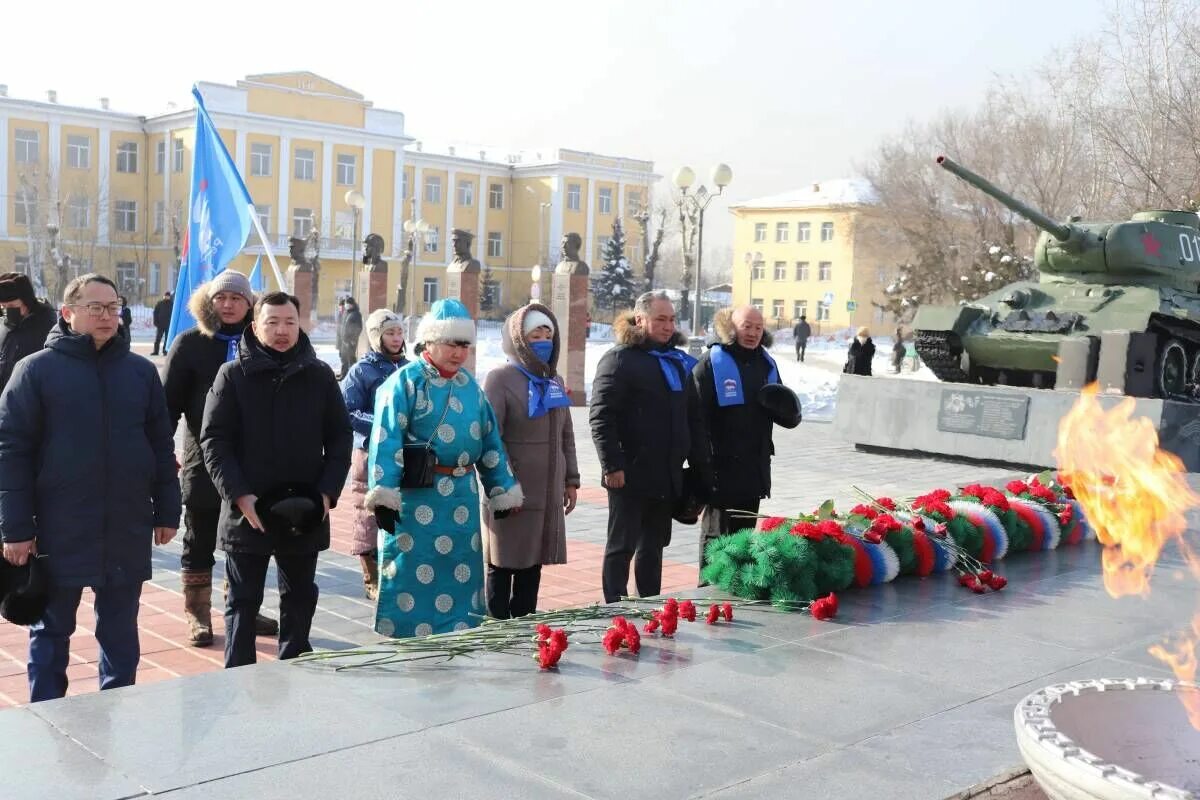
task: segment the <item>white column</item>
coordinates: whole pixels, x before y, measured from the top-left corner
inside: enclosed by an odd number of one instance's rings
[[[9,190],[8,175],[9,153],[9,139],[8,135],[9,125],[8,117],[0,113],[0,194],[6,195],[0,205],[0,238],[8,237],[8,211],[10,204],[7,196]]]
[[[97,156],[99,169],[98,174],[98,186],[96,230],[98,244],[107,245],[109,240],[109,225],[111,204],[110,193],[110,170],[112,157],[111,146],[111,135],[108,129],[103,127],[99,129]],[[186,212],[183,224],[187,224]]]
[[[584,240],[582,257],[590,267],[594,268],[593,241],[595,233],[594,214],[595,210],[593,182],[591,178],[585,178],[584,189],[586,197],[586,235]]]
[[[622,224],[624,224],[625,209],[624,208],[624,202],[626,194],[626,189],[627,183],[623,180],[618,180],[617,195],[615,206],[617,217],[622,219]]]
[[[322,166],[321,203],[320,212],[321,228],[320,235],[327,238],[332,236],[332,195],[334,190],[333,181],[333,142],[326,141],[323,145]]]
[[[165,216],[161,243],[163,247],[170,246],[171,240],[171,230],[170,217],[172,213],[170,190],[170,176],[171,172],[170,153],[172,138],[170,131],[164,131],[164,158],[162,176],[162,194]],[[163,281],[169,281],[169,269]],[[169,288],[174,291],[175,286]],[[181,225],[185,223],[182,219]]]
[[[373,190],[373,147],[364,144],[363,150],[364,168],[362,187],[362,191],[365,197],[365,202],[363,213],[362,237],[365,238],[366,234],[372,232],[372,218],[371,214]]]
[[[289,189],[292,172],[290,149],[290,137],[281,134],[280,139],[279,178],[279,185],[277,201],[277,235],[290,235],[291,229],[289,203]]]
[[[404,158],[404,149],[396,148],[393,152],[394,157],[393,190],[393,216],[391,230],[391,255],[395,257],[403,254],[404,240],[403,217],[404,213],[403,176],[405,167]]]
[[[550,179],[551,191],[551,207],[549,211],[548,242],[544,244],[549,255],[550,266],[555,266],[561,257],[560,245],[563,234],[563,186],[561,177],[555,176]],[[543,243],[539,243],[539,248],[543,247]]]
[[[49,174],[48,189],[50,196],[46,199],[51,205],[57,202],[61,184],[62,146],[62,136],[61,123],[53,119],[48,122],[49,153]],[[47,220],[52,219],[52,212],[47,210]],[[62,225],[62,220],[56,220],[57,224]]]
[[[413,181],[410,185],[410,191],[415,200],[414,213],[414,221],[422,218],[423,192],[423,172],[422,167],[418,164],[414,164],[414,170]],[[418,241],[413,260],[414,267],[421,261],[424,251],[424,241]]]
[[[235,131],[235,163],[240,174],[244,177],[249,172],[247,164],[247,131],[238,127]]]
[[[478,230],[476,241],[480,243],[476,252],[484,254],[478,256],[482,262],[486,256],[487,239],[486,220],[488,177],[481,172],[479,179],[475,198],[478,206],[477,225]],[[507,262],[511,257],[511,242],[502,242],[502,259]]]
[[[443,256],[441,263],[448,264],[452,259],[452,251],[450,234],[454,227],[454,213],[457,201],[457,175],[455,169],[447,169],[447,194],[443,196],[446,204],[446,213],[445,224],[439,245]]]

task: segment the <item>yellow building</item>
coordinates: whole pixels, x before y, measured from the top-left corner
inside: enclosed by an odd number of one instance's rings
[[[408,134],[404,113],[376,108],[360,94],[306,71],[248,76],[233,86],[198,83],[212,118],[244,178],[281,269],[289,267],[289,240],[317,229],[320,237],[319,314],[331,315],[336,298],[349,293],[356,217],[345,197],[353,189],[366,198],[358,221],[359,239],[378,232],[386,242],[390,302],[394,302],[402,258],[410,242],[403,223],[423,219],[429,228],[420,242],[406,308],[418,314],[445,291],[445,267],[453,257],[448,232],[457,227],[475,234],[472,253],[492,272],[499,313],[528,301],[532,266],[556,263],[562,234],[577,231],[585,241],[581,257],[595,264],[617,216],[624,222],[630,261],[641,263],[640,232],[631,215],[649,201],[653,163],[563,149],[510,153],[424,142]],[[112,276],[132,304],[149,303],[175,285],[178,235],[183,231],[191,179],[194,109],[188,107],[150,116],[114,111],[103,97],[96,109],[61,105],[52,91],[41,101],[12,98],[0,87],[0,188],[0,269],[26,272],[42,280],[43,294],[60,292],[63,279],[92,270]],[[242,255],[229,266],[247,272],[265,248],[253,232]],[[549,277],[543,277],[540,292],[548,297]],[[276,286],[264,259],[268,287]]]
[[[873,194],[868,183],[854,179],[839,179],[812,185],[799,190],[747,201],[730,207],[735,217],[734,234],[733,296],[735,304],[752,304],[763,312],[769,327],[789,327],[802,315],[806,315],[815,333],[865,325],[878,327],[885,323],[883,313],[871,303],[883,300],[882,289],[896,272],[895,256],[879,243],[878,226],[873,223]]]

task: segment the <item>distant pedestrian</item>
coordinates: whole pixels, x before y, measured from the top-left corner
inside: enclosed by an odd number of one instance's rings
[[[894,374],[898,374],[901,372],[906,355],[906,346],[902,330],[898,328],[895,333],[892,354],[892,365]]]
[[[0,324],[0,393],[4,389],[17,363],[26,357],[43,349],[48,334],[54,325],[57,317],[57,312],[48,302],[36,300],[31,280],[22,273],[11,272],[0,275],[0,311],[3,315],[3,320]]]
[[[153,309],[153,320],[156,331],[156,335],[152,355],[158,355],[162,343],[162,353],[166,353],[166,337],[169,330],[173,309],[173,292],[167,291]]]
[[[811,335],[811,327],[806,319],[806,315],[802,314],[792,329],[797,361],[803,362],[805,355],[807,342]]]
[[[31,702],[60,698],[67,693],[70,643],[84,586],[93,590],[100,689],[134,685],[141,652],[137,620],[142,584],[151,578],[151,544],[165,545],[174,537],[179,524],[180,500],[170,423],[158,372],[148,359],[130,352],[129,338],[119,335],[120,300],[111,279],[88,273],[69,282],[64,293],[61,319],[49,334],[46,348],[20,362],[0,400],[0,511],[4,559],[19,566],[35,555],[45,555],[51,584],[48,604],[40,621],[31,626],[28,671]]]
[[[120,321],[127,333],[128,338],[132,339],[132,331],[131,331],[133,319],[132,312],[127,297],[121,295],[119,298],[121,304]]]
[[[351,484],[355,513],[351,554],[359,557],[364,580],[364,590],[368,599],[375,600],[378,590],[378,528],[373,511],[366,509],[364,503],[368,488],[367,469],[369,442],[374,417],[376,392],[387,378],[406,363],[403,320],[398,315],[388,309],[377,309],[368,316],[366,325],[369,349],[362,359],[352,366],[341,382],[341,389],[354,433],[354,449],[352,455]]]
[[[847,361],[843,371],[848,374],[872,376],[872,361],[874,357],[876,348],[869,334],[869,330],[866,326],[858,328],[854,341],[849,346]]]
[[[339,355],[341,363],[341,368],[338,376],[339,380],[344,378],[350,367],[356,363],[359,341],[363,328],[363,319],[357,303],[352,297],[346,297],[344,303],[344,310],[338,325]]]
[[[571,401],[556,369],[562,341],[556,318],[548,307],[534,302],[517,310],[506,319],[502,331],[502,346],[509,363],[488,371],[483,388],[495,411],[501,437],[525,496],[521,514],[498,519],[484,517],[484,551],[487,568],[487,602],[489,615],[500,620],[535,612],[543,564],[563,564],[567,562],[565,516],[575,509],[580,482],[570,410]]]
[[[254,320],[241,337],[236,359],[222,365],[205,404],[201,441],[205,463],[222,500],[219,542],[225,553],[229,590],[225,612],[226,628],[225,667],[230,668],[256,662],[256,618],[262,603],[269,562],[273,556],[277,565],[280,602],[278,657],[287,660],[312,650],[309,638],[318,596],[315,574],[319,552],[330,547],[329,512],[339,498],[350,467],[352,439],[348,414],[331,368],[319,359],[300,326],[299,300],[283,292],[271,292],[256,301]]]

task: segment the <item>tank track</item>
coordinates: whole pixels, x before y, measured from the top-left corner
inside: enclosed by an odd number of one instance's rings
[[[967,372],[961,369],[960,359],[962,348],[957,336],[951,332],[939,331],[918,331],[915,343],[916,350],[922,361],[935,375],[940,381],[949,382],[970,383],[971,379]]]

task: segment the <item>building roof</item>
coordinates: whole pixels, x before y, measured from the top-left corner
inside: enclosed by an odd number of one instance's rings
[[[730,205],[731,210],[782,209],[801,209],[873,204],[877,201],[877,197],[871,185],[867,180],[859,178],[843,178],[814,183],[804,188],[773,195],[762,197]]]

